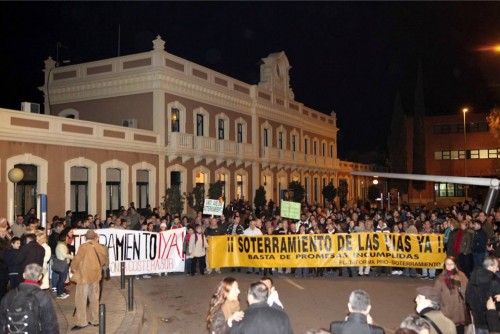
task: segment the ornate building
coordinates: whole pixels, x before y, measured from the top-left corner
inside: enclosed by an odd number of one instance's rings
[[[341,182],[348,186],[348,200],[364,199],[368,180],[349,175],[352,170],[370,170],[370,166],[340,161],[337,157],[337,126],[335,112],[327,115],[311,109],[296,101],[290,85],[289,62],[284,52],[271,54],[262,60],[259,84],[251,85],[165,52],[165,42],[158,36],[153,42],[153,51],[73,65],[56,67],[56,63],[50,58],[45,61],[44,104],[45,115],[0,109],[0,165],[4,178],[0,178],[0,215],[13,216],[13,211],[20,213],[35,205],[36,195],[42,193],[48,196],[49,217],[70,210],[79,213],[105,213],[133,201],[138,208],[160,205],[165,189],[177,183],[183,192],[189,192],[197,184],[208,185],[218,180],[225,182],[224,192],[227,199],[240,198],[252,200],[256,189],[262,185],[266,190],[267,199],[279,200],[291,180],[298,180],[305,186],[308,200],[322,202],[322,187],[332,180],[337,187]],[[25,170],[25,178],[17,184],[14,210],[14,185],[6,176],[14,166]]]

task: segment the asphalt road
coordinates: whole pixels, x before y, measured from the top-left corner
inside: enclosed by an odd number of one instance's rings
[[[351,291],[359,288],[364,289],[370,294],[372,303],[372,316],[375,323],[385,328],[386,333],[393,333],[403,318],[414,312],[415,289],[419,286],[433,284],[432,282],[415,279],[395,277],[359,277],[347,278],[341,277],[329,278],[295,278],[291,276],[274,274],[273,278],[278,292],[292,323],[294,333],[301,334],[310,329],[329,328],[330,321],[343,319],[347,313],[347,300]],[[246,291],[250,283],[257,281],[260,277],[254,274],[224,272],[220,274],[190,277],[183,274],[170,274],[166,277],[154,277],[150,279],[135,280],[135,285],[143,299],[145,319],[143,333],[160,333],[177,334],[206,333],[205,319],[211,295],[215,290],[219,281],[226,276],[233,276],[238,280],[241,292],[240,301],[242,308],[246,308]]]

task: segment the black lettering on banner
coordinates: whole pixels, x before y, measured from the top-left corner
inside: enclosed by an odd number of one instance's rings
[[[152,234],[150,238],[149,251],[149,258],[152,260],[156,258],[157,250],[157,234]]]

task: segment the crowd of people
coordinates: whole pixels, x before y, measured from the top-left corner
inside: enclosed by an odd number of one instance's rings
[[[494,296],[492,290],[498,279],[498,269],[493,271],[500,251],[499,242],[500,210],[486,213],[475,203],[471,201],[444,208],[418,207],[412,210],[407,206],[389,211],[366,206],[355,206],[338,209],[332,203],[323,207],[319,205],[302,203],[301,218],[296,220],[281,217],[278,206],[270,201],[266,206],[253,210],[250,204],[241,200],[233,200],[226,206],[221,217],[208,217],[199,212],[193,217],[170,214],[158,208],[137,210],[133,203],[102,219],[99,214],[75,217],[70,210],[60,217],[56,216],[42,228],[32,209],[25,215],[18,215],[13,223],[0,218],[0,297],[20,286],[26,269],[31,264],[37,264],[41,269],[40,289],[54,292],[55,298],[62,299],[68,298],[69,292],[66,286],[70,281],[81,281],[80,289],[76,289],[76,329],[97,324],[96,294],[99,290],[95,285],[102,278],[102,268],[108,264],[106,250],[101,250],[94,234],[88,236],[89,244],[93,241],[92,247],[81,247],[79,252],[86,255],[79,257],[73,246],[73,229],[82,228],[91,231],[110,228],[160,232],[185,227],[187,231],[183,249],[186,258],[186,275],[221,273],[220,268],[207,267],[206,256],[210,237],[220,235],[242,235],[251,236],[268,235],[377,232],[384,233],[441,234],[445,241],[447,257],[442,270],[431,268],[344,267],[340,268],[243,268],[248,273],[254,273],[268,277],[277,274],[305,277],[320,276],[371,276],[388,275],[414,277],[435,281],[435,290],[439,291],[441,312],[454,323],[458,333],[462,333],[468,322],[473,321],[479,333],[490,326],[486,313],[486,303],[498,305],[488,297]],[[82,259],[93,268],[98,268],[90,275],[82,272]],[[92,299],[92,310],[88,317],[83,309],[87,299]],[[255,287],[253,297],[257,299],[265,289]],[[227,313],[235,307],[227,305],[223,312],[225,320],[229,320]],[[210,324],[220,324],[220,317],[209,320]],[[223,291],[233,284],[226,282]],[[33,277],[36,271],[27,274]],[[239,272],[241,268],[232,268]]]
[[[107,248],[98,243],[98,235],[94,229],[88,229],[85,235],[86,241],[76,252],[73,243],[73,231],[76,226],[70,219],[56,217],[43,228],[31,209],[26,216],[18,215],[14,222],[10,223],[4,218],[0,218],[0,332],[5,333],[59,333],[57,317],[53,307],[51,293],[55,299],[63,300],[70,296],[69,284],[76,283],[75,294],[74,330],[99,325],[98,309],[103,271],[109,265]]]
[[[395,332],[397,334],[452,334],[465,333],[470,326],[475,334],[500,333],[500,284],[498,278],[498,258],[488,257],[483,261],[483,265],[472,272],[472,278],[468,281],[464,273],[457,269],[454,257],[447,257],[442,272],[436,280],[434,286],[422,286],[417,288],[415,294],[416,312],[406,317]],[[209,334],[243,333],[292,334],[290,321],[271,278],[264,275],[260,281],[249,285],[247,296],[248,308],[242,312],[238,297],[240,291],[236,278],[226,276],[219,284],[210,302],[206,320]],[[359,289],[351,292],[347,305],[348,315],[342,320],[333,321],[328,329],[310,330],[311,334],[327,333],[338,334],[385,334],[384,328],[375,322],[371,315],[372,306],[369,295],[366,291]]]

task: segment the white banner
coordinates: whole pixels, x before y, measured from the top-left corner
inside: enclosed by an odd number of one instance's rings
[[[99,235],[99,242],[108,249],[111,276],[120,276],[120,264],[123,260],[126,266],[125,271],[125,275],[135,275],[168,272],[183,272],[185,268],[185,261],[183,251],[183,245],[184,237],[186,232],[185,228],[181,228],[158,233],[154,232],[137,231],[118,229],[103,229],[95,230]],[[87,230],[83,229],[74,230],[74,245],[77,252],[80,245],[86,242],[85,234]]]
[[[219,200],[209,199],[205,199],[204,201],[203,214],[208,215],[213,215],[218,216],[222,215],[223,210],[224,206],[224,202]]]

